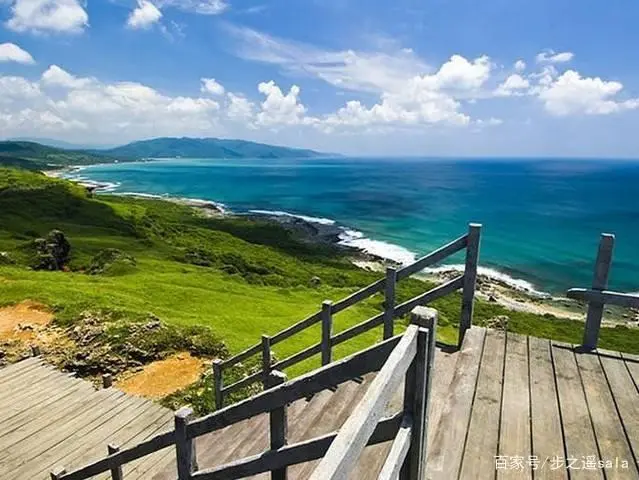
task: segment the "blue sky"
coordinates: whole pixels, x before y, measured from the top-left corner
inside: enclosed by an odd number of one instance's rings
[[[238,138],[359,155],[565,156],[639,157],[639,92],[639,3],[627,1],[488,1],[272,0],[267,2],[235,0],[0,0],[0,137],[37,136],[82,143],[113,144],[160,136],[213,136]]]

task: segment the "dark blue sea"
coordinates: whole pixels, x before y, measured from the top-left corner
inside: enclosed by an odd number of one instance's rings
[[[483,223],[481,265],[489,271],[521,286],[554,293],[576,286],[589,287],[600,234],[605,231],[617,235],[610,286],[622,291],[639,291],[639,162],[610,160],[402,159],[324,158],[291,160],[253,159],[238,160],[184,159],[92,166],[73,173],[74,177],[112,183],[110,190],[121,193],[132,192],[203,199],[221,202],[232,212],[273,211],[314,218],[317,222],[335,222],[344,228],[344,241],[381,255],[405,262],[465,233],[469,222]],[[458,257],[447,263],[461,263]]]

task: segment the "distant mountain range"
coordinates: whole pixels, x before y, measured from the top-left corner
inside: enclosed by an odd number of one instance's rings
[[[64,142],[50,141],[68,146],[64,148],[26,140],[16,140],[0,141],[0,164],[32,169],[41,169],[47,166],[89,165],[99,163],[112,163],[120,161],[134,161],[152,158],[259,158],[265,159],[288,158],[308,158],[328,155],[311,150],[290,148],[257,143],[248,141],[211,138],[158,138],[130,143],[119,147],[104,149],[84,149]],[[40,142],[48,142],[45,138]]]
[[[115,148],[103,150],[92,150],[96,153],[121,158],[130,158],[134,159],[147,158],[174,158],[178,157],[189,158],[299,158],[323,156],[323,154],[310,150],[298,149],[257,143],[241,140],[232,140],[212,138],[159,138],[155,139],[139,141]]]

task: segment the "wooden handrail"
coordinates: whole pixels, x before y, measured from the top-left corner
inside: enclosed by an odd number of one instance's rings
[[[321,310],[270,337],[270,347],[319,323],[322,323],[322,334],[320,342],[275,363],[271,368],[286,369],[321,352],[322,366],[332,362],[332,350],[335,346],[384,323],[383,340],[393,336],[393,320],[406,314],[416,306],[427,304],[458,289],[463,289],[459,343],[460,345],[464,334],[471,325],[479,252],[481,225],[470,223],[468,233],[458,238],[410,264],[399,269],[388,267],[385,277],[357,291],[335,303],[325,301]],[[395,306],[396,283],[445,259],[466,248],[466,257],[464,274],[399,305]],[[216,408],[222,408],[225,396],[259,381],[268,373],[266,367],[228,386],[223,385],[223,370],[261,352],[264,356],[263,344],[257,344],[228,359],[220,362],[215,369],[214,392]],[[384,312],[335,335],[332,334],[334,315],[381,292],[384,292]]]
[[[387,405],[398,388],[402,383],[405,375],[417,352],[417,342],[419,327],[412,324],[405,332],[401,340],[391,354],[381,370],[377,375],[363,398],[354,411],[344,424],[324,457],[311,475],[310,480],[335,480],[347,478],[357,462],[361,453],[375,429]]]

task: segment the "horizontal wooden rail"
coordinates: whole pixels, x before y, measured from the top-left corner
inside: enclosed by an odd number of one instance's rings
[[[468,235],[465,235],[457,239],[440,248],[421,258],[412,264],[397,270],[397,280],[399,281],[441,261],[467,247]]]
[[[323,457],[337,435],[337,431],[316,438],[285,446],[277,450],[273,450],[217,467],[196,472],[191,476],[195,480],[231,480],[239,478],[243,478],[305,462],[316,460]],[[400,428],[401,414],[396,414],[380,421],[368,442],[368,445],[374,445],[392,440]]]
[[[462,275],[438,286],[420,295],[397,306],[395,310],[395,316],[402,316],[407,314],[416,307],[425,305],[437,299],[445,296],[463,287],[464,276]]]
[[[631,294],[614,292],[615,291],[574,288],[567,291],[567,297],[578,300],[599,302],[599,303],[616,305],[618,306],[632,308],[639,308],[639,296]]]
[[[272,410],[299,399],[304,398],[369,372],[379,370],[402,337],[394,337],[381,343],[341,360],[334,362],[319,369],[261,393],[253,397],[224,408],[190,423],[187,430],[189,438],[194,438],[220,429],[232,424]]]
[[[385,287],[386,279],[383,278],[356,292],[340,301],[333,304],[332,309],[332,313],[335,314],[378,293],[383,291]]]
[[[321,312],[318,311],[305,319],[291,326],[271,337],[271,344],[275,344],[280,342],[304,330],[317,323],[321,320]]]
[[[384,322],[384,312],[371,318],[337,334],[331,337],[331,346],[335,346],[368,331]]]
[[[110,455],[99,461],[79,469],[58,476],[56,480],[83,480],[111,470],[145,456],[173,445],[175,444],[176,438],[175,431],[171,431],[156,436],[135,446]]]
[[[404,377],[417,353],[417,341],[419,330],[418,325],[411,325],[405,332],[397,346],[389,356],[383,367],[375,377],[363,398],[354,411],[341,428],[337,436],[309,480],[334,480],[348,478],[361,453],[375,429],[387,405],[396,391],[404,381]]]
[[[378,477],[378,480],[398,480],[400,472],[410,448],[411,442],[413,420],[411,415],[407,414],[403,418],[402,423],[394,440],[385,462]]]
[[[254,355],[258,354],[261,350],[261,344],[257,344],[249,348],[226,360],[223,360],[220,365],[223,367],[229,367],[234,365]]]
[[[264,374],[262,370],[259,371],[245,377],[240,380],[221,389],[222,393],[227,394],[232,393],[263,379]]]
[[[283,370],[293,365],[311,357],[321,352],[321,343],[318,343],[307,348],[295,354],[275,363],[272,368],[279,370]]]

